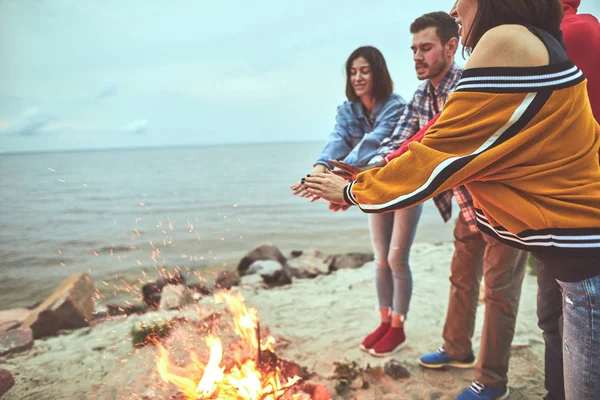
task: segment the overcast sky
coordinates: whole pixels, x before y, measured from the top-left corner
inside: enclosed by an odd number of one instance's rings
[[[384,53],[398,92],[408,100],[417,86],[411,55],[409,25],[416,17],[431,11],[448,11],[454,0],[428,0],[416,1],[380,0],[374,3],[352,0],[339,1],[307,0],[299,1],[259,0],[254,2],[242,1],[175,0],[171,1],[134,0],[85,1],[73,0],[0,0],[0,152],[12,152],[123,147],[178,146],[225,143],[324,140],[333,127],[337,105],[344,101],[344,63],[350,52],[360,45],[374,45]],[[600,16],[600,0],[584,0],[580,11]],[[464,65],[462,57],[457,54],[457,63]]]

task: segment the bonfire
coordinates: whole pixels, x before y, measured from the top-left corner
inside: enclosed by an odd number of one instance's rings
[[[160,355],[157,359],[157,368],[161,378],[166,382],[174,384],[180,393],[188,400],[195,399],[275,400],[284,398],[300,399],[292,393],[289,397],[285,395],[302,379],[298,376],[287,377],[282,373],[280,365],[273,351],[274,338],[270,336],[261,341],[259,321],[256,310],[247,307],[241,294],[233,294],[223,291],[215,295],[216,303],[224,303],[233,316],[233,328],[239,340],[233,352],[233,360],[223,361],[223,344],[220,338],[211,333],[207,334],[205,342],[209,350],[209,360],[203,360],[197,351],[191,350],[189,356],[191,363],[183,367],[172,362],[168,349],[159,342],[158,347]]]

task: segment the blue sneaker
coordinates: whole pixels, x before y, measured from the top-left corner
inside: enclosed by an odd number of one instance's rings
[[[472,354],[463,360],[459,360],[451,358],[441,346],[436,352],[430,353],[423,356],[419,359],[419,364],[426,368],[436,369],[449,366],[449,367],[462,368],[470,368],[474,366],[476,362],[474,357]]]
[[[464,390],[455,400],[503,400],[509,398],[509,390],[507,387],[499,388],[488,388],[474,380],[470,387]]]

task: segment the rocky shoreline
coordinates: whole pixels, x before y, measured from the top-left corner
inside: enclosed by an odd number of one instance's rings
[[[60,285],[50,297],[30,308],[9,309],[0,311],[0,356],[3,364],[18,360],[20,353],[28,352],[41,355],[46,344],[54,338],[67,335],[84,338],[94,343],[92,352],[103,352],[110,346],[100,338],[93,339],[95,332],[102,332],[107,328],[118,335],[108,335],[113,341],[120,337],[126,342],[131,342],[129,325],[146,325],[180,318],[186,321],[202,321],[202,315],[210,306],[198,306],[202,299],[221,290],[228,290],[237,286],[252,290],[265,289],[292,284],[294,279],[309,279],[345,268],[358,268],[373,258],[372,254],[353,253],[341,255],[331,255],[312,249],[301,251],[294,251],[286,258],[275,245],[265,244],[254,249],[241,259],[235,270],[219,272],[214,282],[186,283],[186,277],[179,271],[168,273],[155,281],[147,282],[139,287],[132,287],[137,302],[126,301],[122,304],[108,303],[104,306],[95,306],[101,297],[89,274],[82,273],[71,276]],[[0,396],[8,392],[16,382],[10,369],[0,369]],[[36,391],[36,400],[47,395]],[[21,383],[17,372],[17,387]],[[87,392],[76,395],[90,396]]]
[[[62,310],[59,304],[72,304],[63,308],[80,314],[70,322],[91,313],[86,325],[79,328],[57,329],[55,334],[39,338],[35,323],[25,327],[22,322],[32,317],[18,319],[19,312],[12,311],[12,328],[2,334],[31,330],[31,340],[0,356],[0,390],[7,391],[2,398],[7,400],[94,399],[182,399],[172,385],[163,383],[156,370],[157,347],[152,344],[136,346],[132,333],[142,326],[155,326],[178,320],[159,342],[176,349],[191,338],[195,348],[205,349],[203,333],[228,315],[215,301],[213,295],[223,289],[232,287],[243,294],[247,304],[257,310],[263,335],[271,334],[275,339],[274,350],[277,356],[298,366],[310,383],[305,389],[313,400],[329,399],[385,400],[398,399],[453,399],[472,378],[472,370],[428,371],[416,365],[418,356],[439,346],[447,302],[449,267],[453,245],[416,243],[411,254],[411,264],[415,285],[407,327],[408,345],[390,358],[376,359],[359,350],[358,346],[364,334],[377,325],[372,254],[329,255],[315,250],[293,252],[286,257],[273,245],[260,246],[243,257],[235,270],[221,273],[212,282],[188,283],[177,274],[166,275],[159,281],[139,283],[135,302],[105,306],[98,306],[97,290],[92,291],[96,301],[84,302],[66,296],[86,291],[62,289],[50,307],[45,301],[29,312],[40,316],[49,310]],[[543,392],[543,343],[535,318],[536,278],[526,276],[513,345],[509,374],[511,398],[522,399],[541,397]],[[474,343],[477,348],[481,330],[483,307],[479,307]],[[87,288],[87,276],[83,275],[71,281],[73,287]],[[5,318],[0,325],[6,327]],[[6,341],[0,347],[6,349]]]

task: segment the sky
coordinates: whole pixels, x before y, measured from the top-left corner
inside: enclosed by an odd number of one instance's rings
[[[352,0],[313,0],[291,1],[272,0],[242,1],[174,0],[170,1],[128,0],[81,1],[77,0],[0,0],[0,153],[142,147],[187,146],[257,142],[324,141],[334,126],[336,107],[344,101],[345,80],[344,63],[354,49],[363,45],[374,45],[384,54],[398,93],[409,100],[418,84],[412,63],[410,24],[416,17],[431,11],[448,11],[455,0],[380,0],[375,3]],[[580,10],[600,17],[600,0],[583,0]],[[458,52],[455,60],[462,65],[466,62]]]

